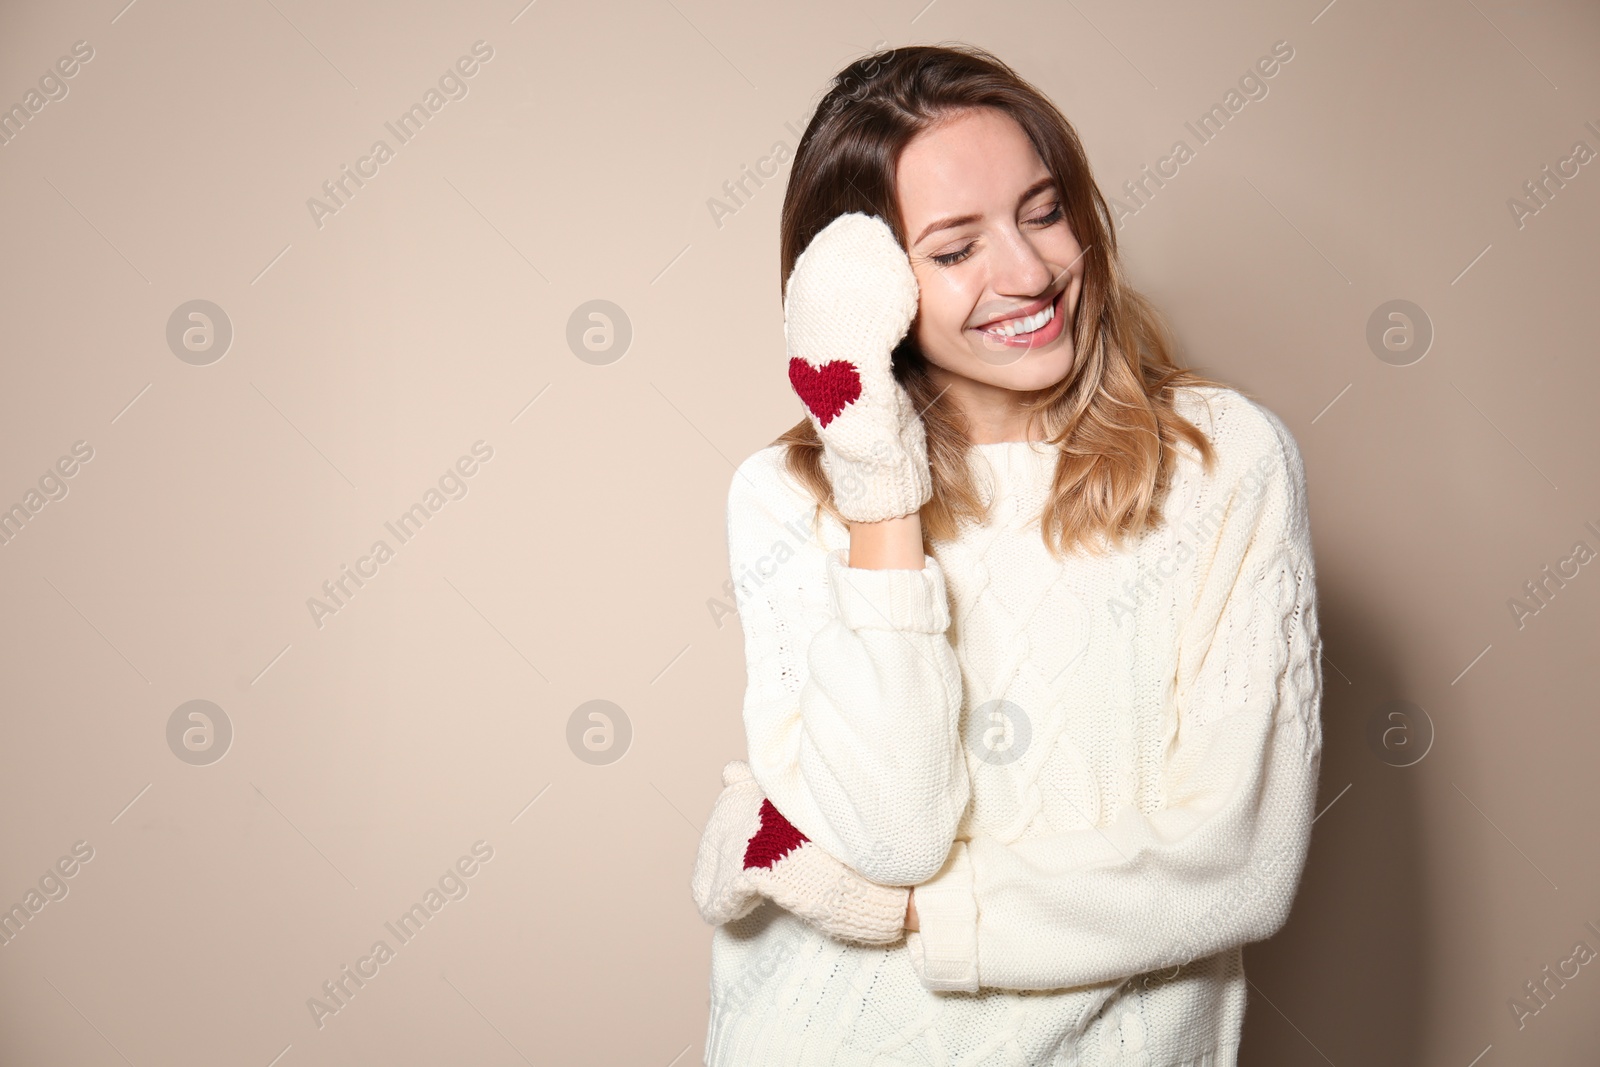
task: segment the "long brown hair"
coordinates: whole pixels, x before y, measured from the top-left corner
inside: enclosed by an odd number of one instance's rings
[[[1195,448],[1209,471],[1216,460],[1204,433],[1174,411],[1173,392],[1180,385],[1222,385],[1174,363],[1167,327],[1155,307],[1125,282],[1119,263],[1114,223],[1074,129],[1050,100],[984,48],[963,46],[907,46],[862,57],[841,70],[818,105],[797,147],[782,208],[780,294],[800,254],[820,230],[841,213],[857,211],[885,219],[903,248],[908,244],[896,196],[895,173],[900,153],[917,134],[964,109],[995,108],[1017,120],[1057,184],[1072,231],[1084,250],[1073,368],[1060,383],[1022,401],[1031,420],[1040,417],[1061,450],[1051,495],[1040,516],[1041,534],[1051,552],[1063,556],[1079,545],[1099,555],[1101,538],[1113,545],[1163,523],[1160,507],[1175,462],[1174,443],[1181,438]],[[963,515],[981,521],[988,515],[966,462],[971,442],[959,412],[934,383],[911,330],[892,353],[893,372],[923,417],[934,493],[920,511],[925,541],[953,539]],[[830,483],[821,465],[822,444],[807,417],[774,441],[785,446],[788,471],[837,519]]]

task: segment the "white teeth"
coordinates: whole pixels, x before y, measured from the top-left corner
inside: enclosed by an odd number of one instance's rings
[[[997,333],[1009,337],[1036,331],[1052,320],[1054,315],[1054,306],[1053,302],[1034,315],[1020,319],[1006,320],[1002,323],[985,328],[985,332]]]

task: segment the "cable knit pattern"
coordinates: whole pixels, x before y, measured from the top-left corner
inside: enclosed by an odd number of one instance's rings
[[[1219,462],[1209,474],[1183,445],[1162,526],[1116,552],[1054,559],[1043,544],[1037,519],[1056,461],[1050,446],[1017,442],[975,446],[969,455],[994,512],[934,546],[921,571],[848,568],[848,529],[822,515],[784,470],[780,445],[758,451],[738,467],[727,502],[730,561],[738,589],[748,676],[743,712],[751,770],[763,792],[809,841],[874,881],[915,887],[920,930],[884,947],[833,940],[770,902],[714,930],[706,1064],[970,1067],[1009,1065],[1216,1067],[1235,1063],[1246,999],[1241,945],[1271,936],[1286,921],[1308,849],[1322,745],[1320,643],[1303,465],[1295,440],[1275,414],[1231,389],[1198,386],[1178,391],[1178,409],[1213,441]]]

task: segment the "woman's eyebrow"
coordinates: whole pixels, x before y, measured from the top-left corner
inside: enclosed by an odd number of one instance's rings
[[[981,220],[982,214],[969,214],[965,215],[948,217],[929,224],[912,244],[919,244],[931,234],[935,232]],[[1035,182],[1020,195],[1017,203],[1018,207],[1046,188],[1054,185],[1054,179],[1048,176]]]

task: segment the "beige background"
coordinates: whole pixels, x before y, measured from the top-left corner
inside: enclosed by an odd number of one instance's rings
[[[742,756],[743,655],[736,617],[713,618],[727,572],[723,509],[733,466],[801,416],[784,379],[776,254],[782,173],[718,223],[707,202],[781,144],[785,161],[831,73],[875,45],[967,40],[991,47],[1054,98],[1080,130],[1107,195],[1157,160],[1280,39],[1294,58],[1118,232],[1132,276],[1170,316],[1187,361],[1256,393],[1296,434],[1307,464],[1326,650],[1324,803],[1300,900],[1284,933],[1247,951],[1252,989],[1243,1062],[1258,1064],[1582,1064],[1600,1043],[1600,969],[1590,964],[1519,1031],[1507,1002],[1581,940],[1600,951],[1600,864],[1594,855],[1600,565],[1589,564],[1519,630],[1507,601],[1600,529],[1593,330],[1600,164],[1589,163],[1519,228],[1507,202],[1581,140],[1600,150],[1599,14],[1593,4],[1425,3],[840,3],[773,6],[709,2],[370,4],[111,2],[5,5],[0,32],[0,103],[18,102],[81,39],[95,55],[0,153],[4,214],[0,506],[11,508],[80,440],[94,455],[0,552],[5,772],[0,778],[0,905],[18,903],[78,840],[95,852],[0,953],[0,1060],[7,1064],[693,1064],[703,1053],[710,937],[687,891],[694,848],[725,760]],[[306,1001],[357,959],[478,840],[494,851],[452,900],[320,1029]],[[356,160],[479,39],[494,56],[320,228],[306,202]],[[1419,704],[1437,732],[1423,760],[1395,768],[1367,743],[1367,722],[1390,699]],[[1421,361],[1391,366],[1366,343],[1368,318],[1395,298],[1420,305],[1437,336]],[[193,366],[168,348],[167,319],[194,298],[220,305],[235,333],[223,358]],[[167,743],[168,719],[191,699],[218,705],[234,730],[223,759],[191,766]],[[481,439],[494,453],[405,545],[385,530]],[[571,316],[597,298],[622,309],[632,342],[585,362],[566,340]],[[589,700],[614,701],[630,727],[593,766],[569,742],[569,722]],[[306,604],[381,537],[396,553],[319,628]]]

